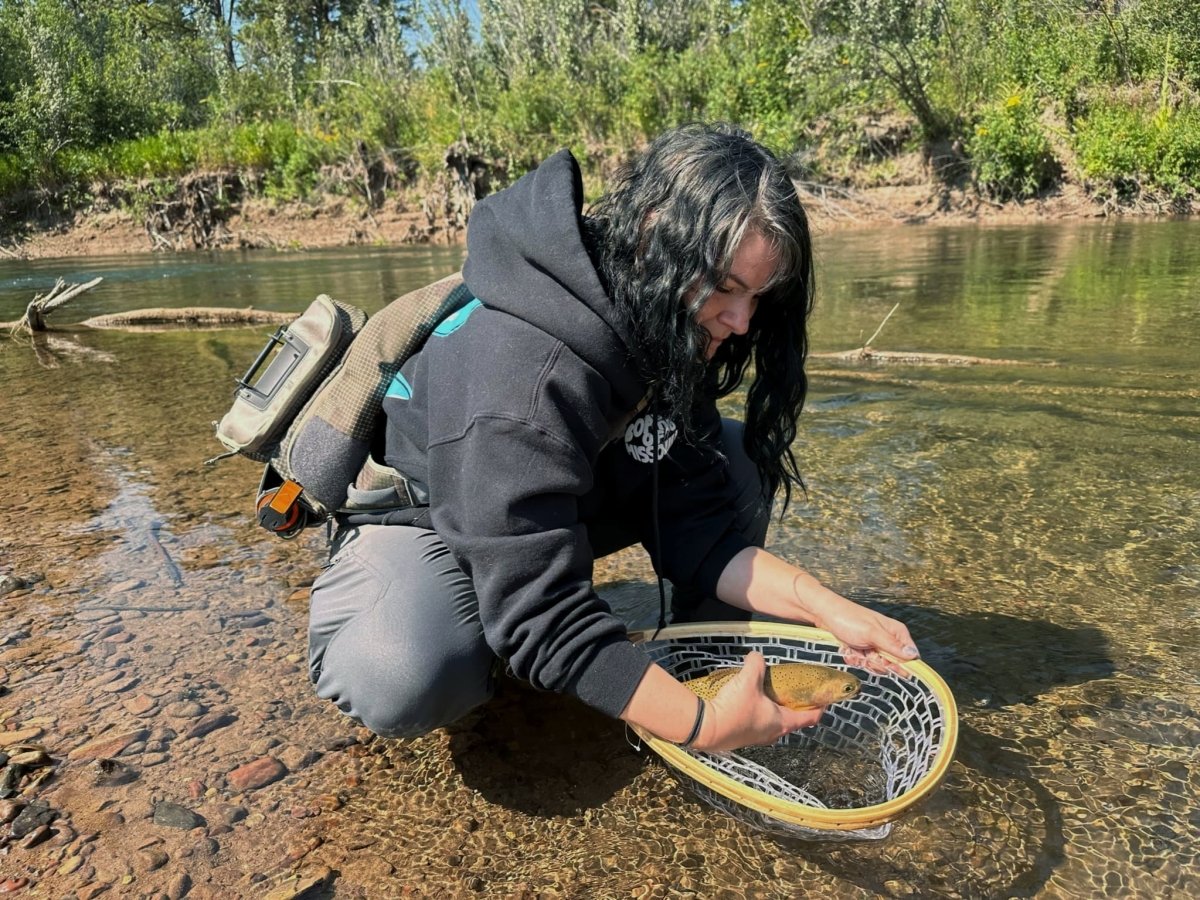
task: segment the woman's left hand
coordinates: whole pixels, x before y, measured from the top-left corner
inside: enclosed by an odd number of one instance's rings
[[[918,659],[919,654],[906,626],[898,621],[838,595],[834,595],[837,599],[826,604],[818,626],[830,632],[841,642],[844,659],[850,665],[864,668],[879,674],[890,672],[904,676],[908,674],[901,666],[886,657],[885,653],[903,660]]]
[[[919,654],[906,626],[902,623],[854,602],[827,588],[811,575],[761,548],[749,547],[734,555],[718,580],[717,595],[724,601],[738,607],[791,621],[810,622],[834,635],[841,642],[843,654],[848,664],[878,673],[890,672],[905,675],[903,668],[889,659],[884,654],[906,661],[918,658]]]

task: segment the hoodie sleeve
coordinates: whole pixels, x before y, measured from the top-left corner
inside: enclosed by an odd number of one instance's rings
[[[490,404],[470,404],[475,411],[462,415],[458,431],[430,441],[428,452],[432,522],[475,585],[484,635],[490,647],[522,678],[543,689],[567,692],[615,718],[623,710],[649,664],[647,654],[628,640],[625,626],[595,592],[591,582],[593,558],[584,525],[579,521],[578,500],[592,485],[591,445],[604,439],[580,411],[580,379],[577,371],[557,380],[551,362],[534,384],[509,384],[510,395],[530,397],[528,404],[509,402],[505,412]]]

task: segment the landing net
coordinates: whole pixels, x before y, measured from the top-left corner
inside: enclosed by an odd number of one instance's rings
[[[847,666],[832,635],[814,628],[768,622],[691,624],[664,628],[653,641],[649,631],[630,635],[647,649],[652,658],[681,681],[703,676],[718,668],[741,664],[748,651],[759,650],[769,665],[793,662],[817,663],[850,671],[863,682],[857,697],[827,707],[818,725],[784,737],[772,747],[755,747],[724,755],[686,749],[635,728],[640,738],[668,764],[687,777],[698,794],[708,802],[754,828],[784,836],[815,840],[879,840],[890,834],[893,821],[935,790],[950,765],[957,737],[957,711],[949,688],[931,668],[920,662],[901,663],[911,679]]]

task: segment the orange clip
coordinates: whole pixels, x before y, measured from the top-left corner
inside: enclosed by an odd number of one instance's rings
[[[303,490],[301,485],[289,479],[284,482],[275,493],[269,504],[270,508],[281,515],[285,515]]]

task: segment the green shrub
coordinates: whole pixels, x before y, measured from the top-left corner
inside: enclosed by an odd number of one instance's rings
[[[1150,118],[1140,110],[1129,106],[1104,104],[1096,107],[1075,123],[1074,146],[1083,174],[1090,178],[1106,181],[1129,177],[1145,177],[1155,169],[1155,136]]]
[[[1002,199],[1031,197],[1055,180],[1060,170],[1039,120],[1039,110],[1030,95],[1015,89],[1002,101],[984,108],[969,145],[976,180],[980,188],[991,195]]]
[[[1077,124],[1074,144],[1084,176],[1101,182],[1161,189],[1177,194],[1196,190],[1200,183],[1200,109],[1190,104],[1174,108],[1163,105],[1153,112],[1143,107],[1117,101],[1098,104]]]
[[[0,199],[21,193],[31,188],[31,180],[20,156],[13,154],[2,154],[0,158]]]

